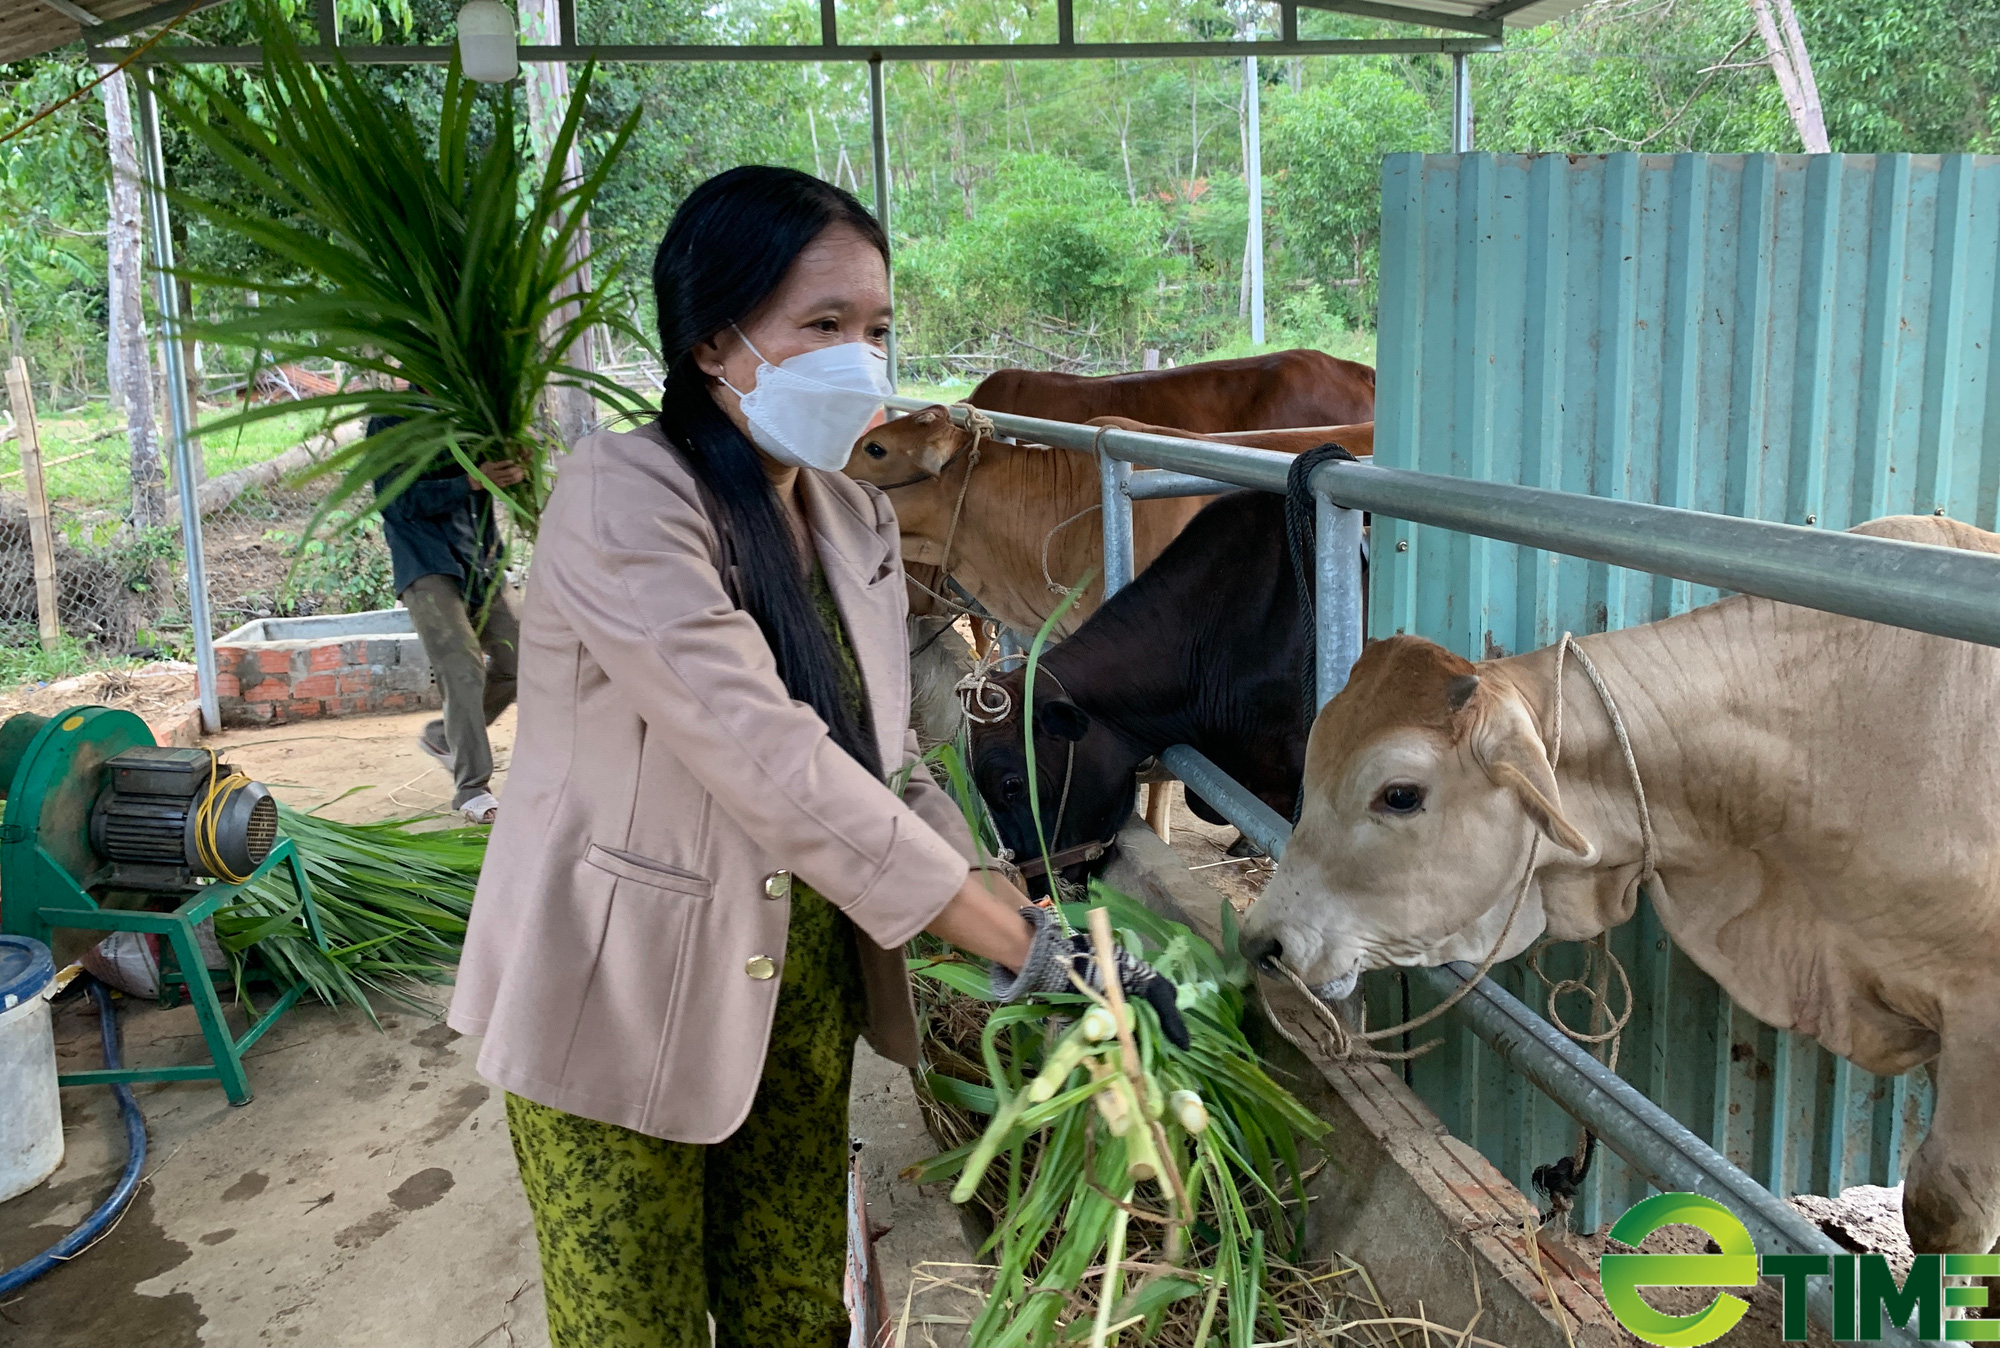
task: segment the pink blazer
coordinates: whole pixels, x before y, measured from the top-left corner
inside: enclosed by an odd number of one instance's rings
[[[564,462],[540,527],[522,626],[517,739],[467,938],[448,1023],[483,1040],[477,1066],[490,1082],[545,1105],[675,1141],[712,1143],[732,1135],[750,1110],[766,1050],[785,952],[793,874],[842,908],[859,930],[871,1044],[888,1057],[914,1065],[918,1031],[900,947],[931,922],[966,879],[972,842],[958,808],[919,765],[900,798],[837,746],[814,710],[788,697],[760,628],[729,597],[721,547],[693,477],[657,428],[588,436]],[[884,765],[912,764],[904,589],[896,516],[880,492],[838,474],[801,472],[808,524],[861,667]]]

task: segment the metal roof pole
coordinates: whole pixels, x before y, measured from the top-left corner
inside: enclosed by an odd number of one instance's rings
[[[173,445],[173,469],[179,504],[201,718],[205,734],[220,730],[215,657],[202,538],[202,521],[193,454],[192,417],[183,362],[178,289],[170,273],[175,261],[164,189],[164,164],[151,69],[136,65],[127,72],[133,77],[138,119],[137,140],[142,162],[142,184],[152,242],[168,409]]]
[[[875,207],[877,217],[886,237],[890,229],[891,174],[886,125],[886,107],[883,60],[878,54],[869,60],[869,85]],[[891,325],[887,346],[891,388],[898,386],[898,342],[895,327]],[[890,273],[891,301],[894,297],[893,246]]]
[[[1452,56],[1452,84],[1453,96],[1451,129],[1452,151],[1459,154],[1470,153],[1473,148],[1473,117],[1468,57],[1464,52],[1454,52]]]
[[[1243,58],[1247,122],[1245,173],[1248,205],[1248,240],[1247,249],[1251,342],[1261,344],[1265,339],[1265,230],[1261,167],[1260,83],[1258,58],[1254,55]]]

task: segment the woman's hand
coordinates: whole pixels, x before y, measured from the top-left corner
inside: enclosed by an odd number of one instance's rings
[[[993,995],[1007,1001],[1017,1001],[1033,993],[1073,993],[1072,975],[1094,990],[1103,990],[1104,976],[1091,935],[1084,932],[1065,933],[1055,915],[1044,909],[1027,906],[1020,914],[1037,929],[1024,962],[994,970]],[[1139,998],[1151,1005],[1168,1040],[1183,1051],[1190,1046],[1189,1034],[1177,1006],[1176,986],[1143,961],[1121,948],[1116,948],[1114,974],[1128,999]]]
[[[996,872],[973,870],[955,895],[927,928],[928,932],[965,951],[1017,970],[1026,960],[1035,935],[1035,928],[1020,912],[1030,901],[1014,886]]]
[[[1093,988],[1103,989],[1102,978],[1091,941],[1086,934],[1065,935],[1053,915],[1030,904],[1017,888],[995,873],[975,870],[926,930],[957,947],[995,962],[994,994],[1004,1000],[1015,1001],[1033,993],[1072,993],[1071,971]],[[1120,949],[1115,973],[1125,994],[1146,1000],[1153,1008],[1168,1039],[1183,1050],[1190,1041],[1177,1007],[1175,986],[1149,966]]]

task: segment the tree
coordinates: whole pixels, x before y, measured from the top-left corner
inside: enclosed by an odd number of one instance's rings
[[[129,447],[132,528],[142,531],[164,524],[167,519],[159,436],[153,408],[150,350],[146,339],[143,310],[144,264],[140,213],[141,177],[127,76],[119,71],[98,86],[105,106],[110,169],[107,247],[111,307],[108,360],[125,406]]]
[[[1272,95],[1273,110],[1267,135],[1270,163],[1276,165],[1271,194],[1285,249],[1284,267],[1288,274],[1360,293],[1347,310],[1358,320],[1372,309],[1371,285],[1378,246],[1381,160],[1388,153],[1439,148],[1441,135],[1433,111],[1422,96],[1396,73],[1378,66],[1358,66],[1334,81],[1313,85],[1295,95],[1281,88]]]

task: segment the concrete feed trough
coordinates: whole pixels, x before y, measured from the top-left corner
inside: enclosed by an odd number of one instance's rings
[[[435,708],[442,704],[427,658],[405,608],[340,615],[262,619],[247,623],[218,640],[216,647],[218,704],[223,725],[248,727],[324,717]]]

